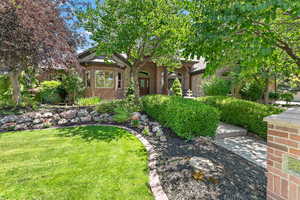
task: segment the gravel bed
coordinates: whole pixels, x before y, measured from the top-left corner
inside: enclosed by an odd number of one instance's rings
[[[224,200],[266,200],[266,182],[265,169],[248,161],[233,153],[221,147],[214,144],[209,140],[205,138],[198,138],[194,140],[188,141],[183,140],[177,137],[168,129],[164,128],[164,132],[167,137],[167,142],[163,142],[155,137],[146,137],[149,142],[153,145],[158,155],[157,169],[160,176],[160,180],[164,190],[170,200]],[[223,167],[223,174],[217,178],[217,182],[206,180],[197,180],[192,177],[193,170],[189,163],[190,157],[198,156],[210,159],[213,162]]]

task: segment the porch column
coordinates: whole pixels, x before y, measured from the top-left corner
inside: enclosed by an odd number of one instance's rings
[[[274,200],[296,200],[300,199],[300,108],[292,108],[278,115],[273,115],[264,119],[268,122],[268,136],[267,159],[267,199]]]

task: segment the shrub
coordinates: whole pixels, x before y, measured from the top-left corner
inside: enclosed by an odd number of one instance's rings
[[[102,102],[96,107],[96,111],[101,114],[106,113],[113,113],[115,108],[118,103],[119,105],[120,100],[117,100],[113,101],[106,101]]]
[[[76,102],[77,105],[82,106],[91,106],[100,104],[101,100],[99,97],[90,97],[88,98],[79,98]]]
[[[281,94],[280,95],[280,100],[286,101],[286,103],[291,102],[294,98],[294,94],[291,92],[285,92]]]
[[[173,83],[171,90],[172,91],[172,95],[176,96],[180,96],[184,95],[182,93],[182,87],[180,82],[178,78],[177,77]]]
[[[194,100],[177,97],[170,97],[162,95],[149,95],[141,98],[144,110],[147,114],[158,121],[163,125],[171,129],[179,136],[183,138],[188,139],[199,136],[214,136],[219,120],[219,112],[214,108]]]
[[[266,105],[244,100],[234,98],[230,97],[218,96],[211,97],[203,97],[196,99],[201,102],[215,107],[221,111],[221,121],[231,124],[243,127],[254,133],[255,133],[264,138],[266,138],[267,134],[267,123],[263,121],[264,117],[275,114],[281,113],[284,110],[268,105]]]
[[[137,103],[135,103],[126,99],[122,100],[118,100],[102,102],[96,107],[96,111],[99,113],[116,113],[115,110],[117,108],[122,108],[126,110],[130,113],[137,112],[141,111],[141,106]]]
[[[67,95],[67,99],[69,103],[74,103],[76,99],[82,96],[84,91],[85,91],[85,87],[84,83],[82,79],[77,72],[70,72],[67,74],[62,74],[61,73],[60,78],[62,81],[62,88],[66,91]]]
[[[114,109],[114,113],[116,114],[113,115],[113,119],[115,122],[122,123],[129,121],[131,116],[131,112],[126,109],[127,108],[122,107],[118,107]]]
[[[242,98],[248,100],[253,101],[257,101],[261,99],[263,95],[264,89],[265,88],[261,85],[257,83],[246,83],[241,90],[241,92],[240,93]]]
[[[210,96],[216,96],[221,95],[225,96],[229,94],[230,92],[230,81],[219,78],[213,78],[212,80],[205,83],[204,83],[202,87],[203,87],[204,94]]]
[[[63,100],[61,96],[63,89],[61,88],[61,84],[62,85],[60,81],[45,81],[41,83],[41,85],[39,93],[39,98],[43,103],[56,104],[62,102]]]

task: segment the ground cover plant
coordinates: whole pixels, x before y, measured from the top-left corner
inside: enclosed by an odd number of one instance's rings
[[[140,98],[142,99],[143,108],[145,112],[163,125],[171,129],[179,136],[183,138],[188,139],[199,136],[214,136],[219,122],[219,114],[217,109],[199,102],[190,99],[186,99],[179,97],[172,97],[161,95],[151,95]]]
[[[283,110],[279,108],[268,105],[261,104],[249,101],[239,99],[230,97],[220,96],[211,96],[209,97],[203,97],[197,98],[197,101],[213,106],[220,110],[221,114],[221,121],[231,124],[237,125],[245,128],[254,133],[255,133],[264,138],[266,138],[267,134],[267,123],[263,121],[264,118],[271,115],[281,113]]]
[[[147,153],[141,143],[135,137],[125,130],[113,127],[91,126],[82,127],[28,131],[4,133],[0,134],[0,199],[108,199],[127,199],[131,200],[142,199],[148,200],[153,198],[147,186],[148,179],[147,158]]]
[[[100,104],[101,100],[99,97],[89,97],[87,98],[79,98],[76,102],[77,105],[82,106],[92,106]]]

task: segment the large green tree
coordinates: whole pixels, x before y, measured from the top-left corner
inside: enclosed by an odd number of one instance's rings
[[[138,70],[149,61],[153,61],[159,66],[177,67],[180,63],[181,52],[189,34],[190,26],[190,21],[189,16],[184,9],[184,1],[179,0],[106,0],[103,2],[97,2],[96,6],[92,6],[84,11],[79,13],[79,16],[85,29],[91,33],[91,39],[97,42],[95,49],[98,55],[105,55],[126,66],[130,71],[130,76],[135,84],[135,91],[137,97],[139,95],[138,84]]]
[[[203,56],[209,61],[208,65],[210,70],[221,66],[238,64],[242,66],[264,66],[265,63],[271,63],[280,53],[281,57],[280,64],[296,66],[300,70],[300,1],[294,0],[200,0],[194,0],[189,2],[189,12],[192,18],[194,35],[190,37],[190,42],[186,49],[186,53],[194,55]]]

